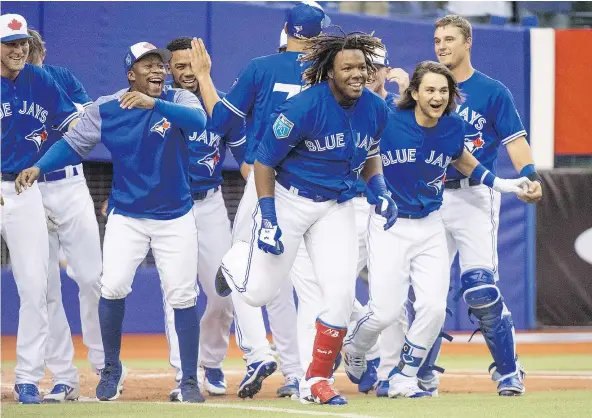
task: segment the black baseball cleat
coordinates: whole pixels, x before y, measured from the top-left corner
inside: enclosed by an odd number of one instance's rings
[[[231,293],[231,289],[228,284],[227,281],[222,272],[222,268],[220,267],[217,272],[215,279],[215,289],[218,295],[222,297],[226,297],[227,296]]]

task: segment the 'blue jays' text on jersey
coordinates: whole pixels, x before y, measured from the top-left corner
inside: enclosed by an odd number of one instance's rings
[[[136,218],[144,218],[164,220],[181,217],[192,209],[193,203],[189,190],[188,171],[189,160],[187,141],[187,134],[170,122],[155,109],[121,109],[118,99],[129,89],[123,89],[112,95],[101,97],[86,109],[77,125],[63,137],[69,145],[84,158],[97,143],[102,142],[111,153],[113,166],[113,180],[108,210],[114,209],[114,213]],[[200,102],[194,94],[185,90],[170,89],[162,94],[160,99],[195,108],[202,109]]]
[[[367,158],[377,157],[381,135],[387,123],[388,109],[383,99],[366,89],[354,105],[347,110],[338,104],[326,81],[313,86],[282,104],[276,111],[258,149],[257,160],[263,164],[275,168],[278,182],[328,198],[343,201],[351,198],[355,195],[356,185]]]
[[[92,100],[88,95],[82,84],[80,82],[69,69],[53,65],[43,64],[42,68],[51,75],[56,82],[64,91],[80,111],[92,104]],[[44,143],[36,159],[37,162],[57,140],[61,139],[62,134],[57,131],[52,130],[47,133],[49,134],[48,138]]]
[[[222,174],[222,166],[226,153],[226,146],[230,148],[234,157],[240,165],[244,157],[246,139],[243,119],[240,124],[235,123],[214,127],[211,119],[208,114],[206,127],[201,131],[188,134],[190,187],[192,192],[204,192],[221,185],[223,181]],[[172,82],[165,85],[165,90],[173,88]],[[219,97],[224,97],[225,93],[217,91]],[[198,93],[196,97],[202,101]]]
[[[363,179],[359,178],[356,188],[356,194],[361,195],[366,195],[369,203],[374,204],[376,203],[376,199],[369,190],[367,190],[366,184]],[[388,92],[384,100],[389,108],[396,106],[395,100],[400,96],[392,92]]]
[[[216,125],[230,123],[237,116],[246,119],[247,150],[244,161],[252,165],[256,157],[257,148],[265,132],[270,116],[279,105],[301,91],[303,86],[302,73],[310,64],[303,64],[298,59],[303,53],[287,51],[283,53],[252,59],[241,73],[230,91],[222,101],[215,106],[213,114]]]
[[[427,215],[436,210],[441,206],[447,167],[453,161],[459,158],[463,152],[463,140],[465,133],[465,123],[458,115],[454,114],[442,116],[435,127],[431,128],[422,127],[416,122],[414,110],[403,110],[390,108],[389,113],[389,120],[382,137],[380,149],[383,165],[383,170],[387,187],[398,207],[400,214],[422,216]]]
[[[1,155],[1,171],[7,173],[17,173],[31,166],[34,162],[43,144],[47,140],[50,130],[55,129],[62,132],[67,130],[70,122],[79,116],[78,112],[74,104],[48,73],[40,68],[26,63],[24,68],[14,81],[2,76],[0,113],[2,132]]]
[[[457,107],[457,112],[464,121],[466,125],[465,148],[470,152],[488,169],[495,174],[496,170],[497,155],[500,144],[506,145],[513,140],[527,134],[514,104],[512,96],[508,89],[500,82],[489,77],[476,70],[469,79],[458,84],[465,97],[465,101]],[[447,174],[447,180],[454,180],[461,179],[466,177],[451,166]]]
[[[238,163],[240,165],[244,158],[244,154],[246,146],[245,127],[244,122],[239,124],[228,124],[228,130],[221,129],[213,126],[212,119],[208,116],[206,128],[200,132],[194,132],[189,135],[188,139],[190,164],[189,168],[191,192],[203,192],[221,185],[223,180],[222,175],[222,163],[225,157],[227,145],[229,147]],[[219,96],[223,97],[224,93],[218,92]]]

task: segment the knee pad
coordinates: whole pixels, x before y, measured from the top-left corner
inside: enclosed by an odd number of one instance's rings
[[[492,271],[485,269],[473,269],[467,271],[461,275],[461,279],[463,299],[471,309],[481,309],[488,308],[495,305],[501,298],[501,294],[495,283],[494,274]]]

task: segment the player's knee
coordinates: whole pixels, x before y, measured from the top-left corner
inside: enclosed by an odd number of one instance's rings
[[[101,296],[106,299],[114,300],[121,299],[125,298],[131,292],[131,288],[129,285],[121,284],[115,285],[108,283],[103,282],[101,285]]]
[[[463,298],[469,307],[475,309],[482,309],[490,307],[496,304],[501,298],[501,294],[495,283],[494,274],[491,270],[485,269],[471,269],[461,275],[461,280],[463,292]]]

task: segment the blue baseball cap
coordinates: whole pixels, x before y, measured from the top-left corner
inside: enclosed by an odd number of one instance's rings
[[[170,61],[172,54],[168,49],[164,49],[158,48],[152,44],[148,42],[140,42],[135,44],[128,48],[124,57],[124,66],[126,73],[130,70],[134,63],[144,56],[151,54],[155,54],[159,55],[162,59],[165,64]]]
[[[387,67],[391,66],[388,57],[388,53],[385,47],[379,47],[374,50],[374,53],[378,55],[372,55],[371,57],[373,64]]]
[[[320,34],[323,29],[330,25],[331,21],[329,17],[325,13],[322,7],[314,1],[308,0],[303,0],[295,6],[287,11],[286,17],[287,33],[290,36],[301,39],[306,39],[314,37]]]

